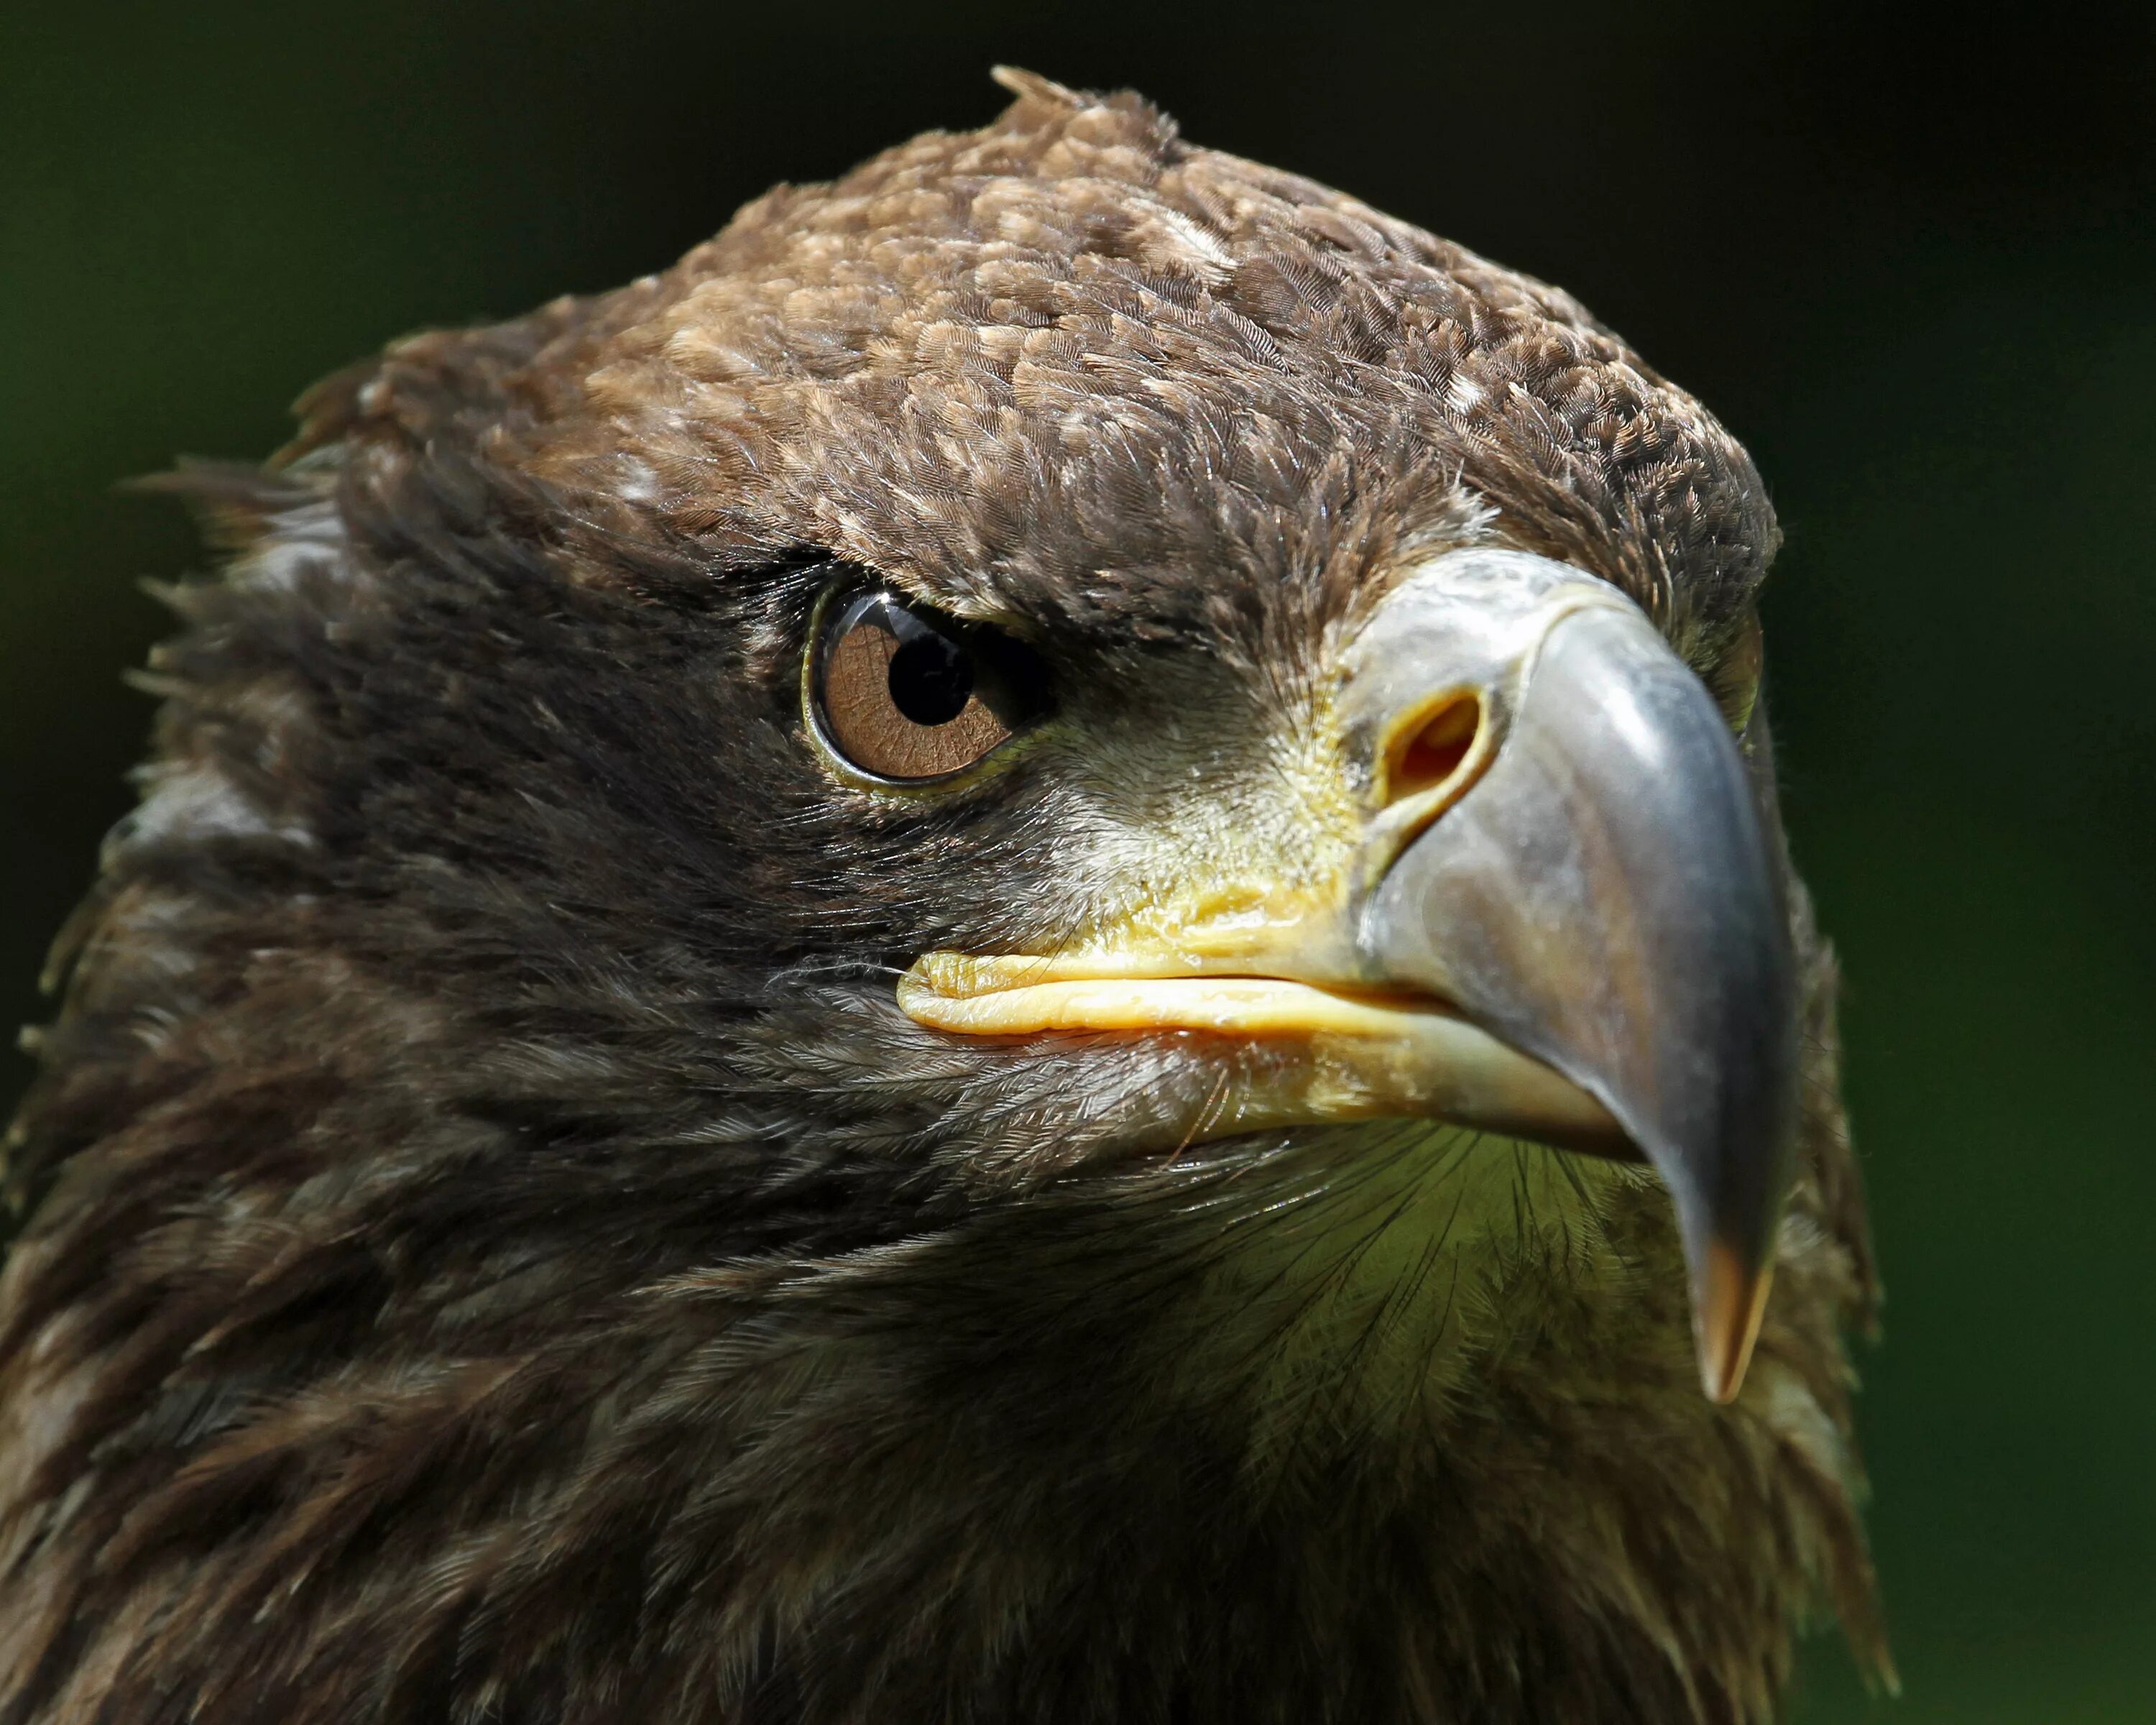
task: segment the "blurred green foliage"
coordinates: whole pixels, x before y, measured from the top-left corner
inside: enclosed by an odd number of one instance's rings
[[[136,583],[198,562],[175,512],[112,489],[183,454],[259,455],[284,439],[282,406],[307,382],[408,327],[508,315],[564,290],[600,288],[670,259],[773,179],[819,177],[927,126],[978,124],[1001,104],[983,69],[1007,59],[1075,83],[1143,87],[1200,139],[1312,174],[1573,289],[1746,437],[1774,489],[1789,540],[1768,603],[1771,677],[1794,844],[1845,960],[1850,1082],[1890,1290],[1885,1346],[1862,1357],[1875,1535],[1907,1692],[1898,1706],[1864,1698],[1835,1643],[1816,1644],[1799,1717],[2084,1725],[2156,1719],[2156,75],[2148,13],[2047,11],[2042,27],[1987,33],[1965,16],[1675,6],[1490,12],[1120,12],[1107,5],[757,8],[398,1],[305,13],[202,0],[192,6],[8,8],[0,25],[0,1016],[33,1019],[38,956],[83,885],[148,716],[117,680],[163,627]]]

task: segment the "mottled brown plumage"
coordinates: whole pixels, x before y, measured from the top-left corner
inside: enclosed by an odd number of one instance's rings
[[[1208,1099],[1258,1055],[1183,1037],[950,1038],[895,1009],[891,975],[930,950],[1055,953],[1159,894],[1161,860],[1283,848],[1330,651],[1412,552],[1512,545],[1576,565],[1633,595],[1722,701],[1772,800],[1753,605],[1776,536],[1758,475],[1729,435],[1568,297],[1308,182],[1185,145],[1154,110],[1013,76],[1017,103],[980,133],[923,136],[829,186],[775,190],[664,275],[493,329],[414,336],[307,398],[301,439],[268,470],[181,475],[236,557],[224,578],[172,595],[187,626],[152,667],[163,706],[145,793],[63,950],[69,992],[9,1152],[25,1223],[0,1291],[0,1722],[103,1721],[1753,1721],[1773,1717],[1799,1617],[1824,1601],[1878,1659],[1850,1445],[1845,1333],[1874,1297],[1836,1075],[1831,960],[1793,885],[1807,1034],[1799,1173],[1750,1382],[1727,1409],[1698,1394],[1676,1235],[1656,1183],[1630,1169],[1406,1122],[1205,1137]],[[949,797],[879,797],[832,778],[803,733],[798,663],[816,596],[850,567],[957,614],[1004,621],[1055,669],[1060,718],[1001,773]]]

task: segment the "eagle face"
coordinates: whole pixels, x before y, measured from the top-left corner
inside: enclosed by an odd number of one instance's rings
[[[1309,182],[1183,145],[1154,110],[1008,74],[1019,100],[982,133],[921,138],[828,187],[776,191],[666,274],[490,331],[414,337],[309,398],[301,440],[267,472],[182,475],[236,561],[172,597],[189,627],[157,660],[158,752],[73,937],[69,997],[13,1142],[15,1190],[34,1205],[0,1288],[0,1719],[1749,1719],[1771,1717],[1797,1615],[1825,1596],[1876,1659],[1840,1335],[1869,1310],[1871,1276],[1834,1068],[1832,975],[1777,824],[1755,597],[1776,536],[1756,473],[1727,434],[1566,297]]]

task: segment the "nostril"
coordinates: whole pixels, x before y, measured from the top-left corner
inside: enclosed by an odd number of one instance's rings
[[[1473,695],[1463,695],[1449,701],[1424,721],[1407,729],[1390,752],[1387,778],[1388,801],[1397,801],[1440,784],[1453,777],[1471,753],[1481,724],[1481,705]]]

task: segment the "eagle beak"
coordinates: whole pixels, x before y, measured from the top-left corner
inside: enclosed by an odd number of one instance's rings
[[[1299,1122],[1419,1115],[1652,1164],[1672,1195],[1688,1267],[1701,1375],[1716,1401],[1736,1396],[1759,1327],[1793,1158],[1798,1062],[1796,978],[1779,853],[1735,739],[1708,691],[1629,600],[1578,570],[1523,552],[1484,547],[1448,553],[1411,572],[1389,593],[1344,646],[1337,710],[1366,793],[1363,836],[1337,893],[1270,916],[1192,916],[1173,927],[1111,931],[1090,948],[1042,957],[927,954],[899,984],[898,1004],[919,1023],[971,1035],[1203,1030],[1291,1051],[1245,1074],[1237,1093],[1209,1111],[1205,1137]]]
[[[1353,644],[1348,696],[1391,778],[1386,810],[1404,841],[1361,901],[1356,948],[1368,979],[1436,996],[1507,1046],[1543,1063],[1599,1101],[1671,1190],[1688,1265],[1702,1376],[1712,1398],[1734,1398],[1759,1327],[1792,1163],[1799,1059],[1797,983],[1779,859],[1742,756],[1715,701],[1643,615],[1608,588],[1562,566],[1509,551],[1473,550],[1439,560],[1396,591]],[[1431,724],[1472,701],[1479,733],[1453,772],[1428,787],[1401,772]],[[1433,673],[1449,704],[1429,714]]]

